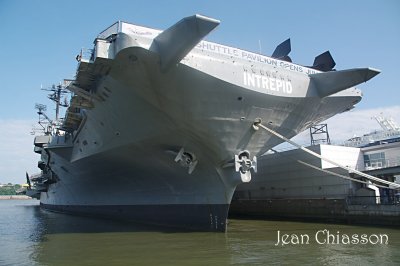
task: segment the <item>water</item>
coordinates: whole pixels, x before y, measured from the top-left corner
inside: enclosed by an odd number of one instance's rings
[[[59,214],[41,210],[36,200],[0,200],[0,265],[171,265],[368,265],[400,265],[400,229],[376,227],[370,227],[294,222],[244,220],[231,219],[227,233],[198,233],[178,232],[160,228],[139,226],[120,222]],[[335,236],[339,230],[340,235],[367,234],[372,242],[377,241],[373,235],[386,234],[389,240],[387,244],[318,244],[314,237],[317,232],[326,229]],[[276,246],[278,229],[281,235],[310,235],[310,243],[281,245]],[[327,239],[320,238],[320,243]]]

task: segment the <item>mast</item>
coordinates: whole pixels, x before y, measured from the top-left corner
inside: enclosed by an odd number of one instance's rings
[[[53,85],[49,88],[41,89],[43,90],[51,92],[47,97],[55,103],[55,119],[53,120],[45,114],[46,109],[46,105],[36,103],[34,108],[38,110],[39,119],[38,123],[43,129],[36,129],[34,127],[31,134],[35,134],[36,130],[44,131],[45,134],[53,134],[55,129],[58,130],[62,123],[62,119],[60,117],[60,107],[68,107],[67,99],[65,98],[62,102],[61,97],[70,92],[61,83],[58,85]],[[47,129],[45,126],[47,123]]]
[[[52,93],[48,95],[48,98],[56,103],[56,107],[55,112],[56,110],[55,121],[57,122],[59,121],[59,117],[60,107],[68,107],[68,105],[66,101],[63,103],[61,102],[61,98],[64,94],[68,93],[68,91],[63,85],[62,87],[61,83],[58,85],[52,85],[52,87],[48,89],[41,89],[44,90],[48,91],[52,92]]]

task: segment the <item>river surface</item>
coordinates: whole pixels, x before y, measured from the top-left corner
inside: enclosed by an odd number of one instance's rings
[[[128,223],[55,213],[41,210],[36,200],[0,200],[0,265],[151,265],[355,265],[400,265],[400,229],[395,228],[373,227],[277,221],[230,219],[228,233],[188,232],[181,232],[163,228],[138,226]],[[281,239],[278,244],[278,232]],[[362,234],[366,240],[362,240]]]

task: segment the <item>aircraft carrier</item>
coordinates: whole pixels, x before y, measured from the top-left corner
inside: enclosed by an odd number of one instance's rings
[[[34,137],[35,152],[42,154],[38,165],[42,173],[33,179],[30,193],[40,197],[41,206],[46,209],[61,212],[125,219],[139,222],[184,228],[191,230],[225,231],[227,227],[227,214],[234,190],[239,183],[251,181],[251,173],[257,171],[257,157],[283,141],[278,138],[257,128],[257,124],[264,123],[286,137],[291,138],[308,127],[351,108],[362,99],[361,91],[353,87],[374,77],[380,72],[369,67],[337,71],[333,69],[335,63],[328,51],[316,57],[313,66],[308,67],[291,63],[290,55],[290,40],[283,42],[270,57],[228,46],[201,40],[219,24],[218,20],[199,15],[195,15],[183,19],[164,31],[157,30],[119,21],[100,33],[94,40],[94,47],[87,57],[84,52],[77,56],[78,64],[75,78],[52,88],[52,97],[58,106],[67,106],[65,118],[50,119],[45,115],[43,106],[37,105],[39,116],[48,121],[43,134]],[[73,93],[69,103],[62,103],[60,96],[67,90]]]

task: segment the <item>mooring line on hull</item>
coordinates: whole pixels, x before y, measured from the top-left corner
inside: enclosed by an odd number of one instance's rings
[[[257,121],[253,124],[253,128],[261,127],[262,128],[281,139],[311,155],[325,161],[334,165],[338,167],[366,178],[370,180],[371,180],[392,186],[392,190],[393,189],[400,189],[400,185],[396,183],[381,179],[364,173],[346,166],[340,164],[322,156],[321,155],[310,150],[281,135],[275,131],[265,126],[258,121]],[[390,189],[391,187],[384,187]]]
[[[331,171],[324,169],[321,168],[312,164],[307,163],[301,160],[296,159],[292,156],[282,155],[281,152],[277,151],[273,149],[269,149],[272,151],[276,154],[287,157],[291,158],[292,160],[309,167],[322,172],[336,176],[340,177],[344,179],[350,180],[356,182],[368,185],[372,185],[383,188],[393,189],[395,188],[390,188],[386,186],[380,185],[373,183],[357,179],[347,176]]]
[[[309,167],[320,171],[326,173],[343,178],[344,179],[350,180],[356,182],[368,185],[373,185],[377,187],[388,189],[396,189],[394,188],[390,188],[386,186],[380,185],[365,181],[360,180],[347,176],[324,169],[318,167],[300,160],[297,160],[297,163],[298,162]]]

